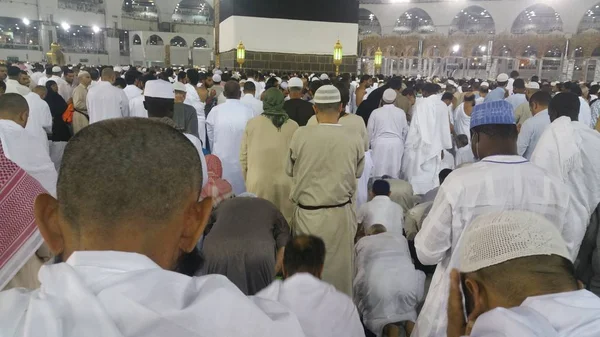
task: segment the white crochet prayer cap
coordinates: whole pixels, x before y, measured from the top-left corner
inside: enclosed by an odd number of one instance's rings
[[[391,89],[386,89],[384,92],[382,99],[385,103],[392,103],[396,100],[397,96],[397,92],[395,90]]]
[[[168,99],[174,99],[174,90],[173,86],[170,82],[162,80],[151,80],[147,81],[144,89],[144,96],[147,97],[159,98]]]
[[[544,217],[535,213],[523,211],[504,211],[495,213],[486,214],[478,217],[463,232],[459,255],[461,272],[468,273],[492,266],[511,260],[524,257],[540,255],[558,255],[570,260],[571,258],[561,234],[555,225]]]
[[[335,86],[331,85],[326,85],[320,87],[316,92],[314,98],[314,102],[320,104],[337,103],[341,103],[341,95],[339,91]]]

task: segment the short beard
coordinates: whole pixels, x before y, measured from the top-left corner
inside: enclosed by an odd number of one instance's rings
[[[205,260],[204,256],[197,246],[192,251],[188,253],[183,253],[179,258],[176,264],[174,271],[178,273],[186,275],[192,277],[196,275],[202,268],[204,264]]]

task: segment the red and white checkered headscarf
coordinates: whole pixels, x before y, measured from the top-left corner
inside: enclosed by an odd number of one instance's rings
[[[213,197],[213,207],[215,207],[222,201],[233,197],[233,190],[231,184],[222,178],[222,174],[223,170],[221,160],[216,156],[211,154],[206,156],[205,157],[207,165],[208,177],[208,183],[204,187],[201,194],[201,198],[209,197]]]
[[[1,141],[0,143],[0,290],[7,284],[39,248],[43,241],[35,223],[34,212],[34,203],[37,196],[43,193],[47,193],[38,182],[5,156]]]

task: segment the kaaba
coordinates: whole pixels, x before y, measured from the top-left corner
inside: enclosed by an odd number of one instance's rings
[[[340,71],[345,72],[355,72],[358,38],[358,0],[218,0],[215,7],[218,25],[216,36],[218,47],[220,67],[237,68],[236,51],[239,42],[243,42],[246,52],[244,68],[280,71],[332,72],[336,69],[333,63],[333,51],[335,43],[339,40],[343,46],[344,56]]]

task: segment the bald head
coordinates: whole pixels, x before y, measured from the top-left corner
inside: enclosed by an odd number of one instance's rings
[[[229,99],[239,99],[241,95],[241,93],[239,83],[233,80],[229,80],[225,85],[223,93],[226,98]]]
[[[24,97],[19,94],[13,93],[9,93],[0,96],[0,119],[11,120],[25,128],[28,119],[29,111],[29,107],[27,102]]]
[[[45,99],[45,98],[47,94],[47,88],[44,86],[36,86],[32,91],[40,96],[41,99]]]
[[[114,70],[111,68],[104,68],[102,71],[101,76],[101,80],[104,81],[112,83],[115,81],[116,77]]]
[[[305,272],[320,278],[324,265],[326,250],[323,240],[318,237],[314,236],[301,235],[293,238],[286,246],[284,256],[284,274],[286,278],[290,277],[296,273]]]
[[[375,235],[387,232],[387,231],[386,227],[380,224],[376,224],[371,226],[367,229],[365,234],[368,236]]]

